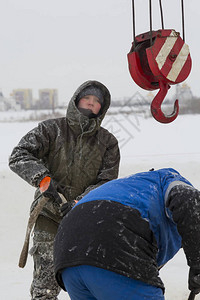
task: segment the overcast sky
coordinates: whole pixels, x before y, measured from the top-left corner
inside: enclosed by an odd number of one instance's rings
[[[128,71],[127,54],[130,50],[133,39],[132,26],[132,0],[126,0],[7,0],[1,1],[1,9],[0,28],[0,87],[7,98],[14,88],[32,88],[34,97],[38,98],[38,89],[43,88],[58,88],[60,103],[68,101],[78,86],[87,80],[94,79],[102,82],[108,87],[113,97],[131,96],[137,91],[147,93],[133,82]],[[200,41],[199,37],[200,1],[196,0],[185,0],[185,41],[189,46],[193,64],[192,71],[186,82],[191,88],[194,95],[200,96]],[[163,6],[165,28],[174,29],[182,34],[181,13],[181,0],[162,0]],[[136,35],[149,30],[148,0],[135,0],[136,10]],[[157,30],[161,28],[158,0],[152,0],[153,10],[153,29]]]

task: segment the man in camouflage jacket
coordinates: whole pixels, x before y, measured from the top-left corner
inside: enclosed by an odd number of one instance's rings
[[[97,81],[87,81],[80,86],[74,94],[68,106],[66,117],[47,120],[42,122],[35,128],[26,134],[20,141],[18,145],[14,148],[9,160],[9,165],[11,169],[30,184],[37,188],[35,195],[35,200],[32,205],[32,209],[37,205],[41,191],[40,187],[41,181],[45,178],[50,177],[57,191],[65,197],[68,203],[73,203],[74,200],[79,200],[91,190],[101,185],[110,180],[117,178],[120,158],[118,143],[115,137],[107,130],[100,126],[103,119],[110,105],[110,94],[107,88],[101,83]],[[53,268],[53,243],[58,226],[62,218],[62,214],[60,210],[60,205],[51,197],[42,210],[36,222],[34,230],[33,246],[30,252],[33,256],[34,262],[34,268],[33,281],[31,287],[31,293],[32,299],[56,299],[60,291],[60,287],[56,284]],[[90,109],[83,109],[79,108],[79,103],[81,99],[90,94],[97,96],[100,106],[100,110],[98,114],[91,113]]]

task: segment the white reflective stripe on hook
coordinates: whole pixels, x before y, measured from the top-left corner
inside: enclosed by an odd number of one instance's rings
[[[175,32],[173,29],[169,37],[166,38],[165,42],[161,48],[157,56],[156,57],[156,61],[158,65],[159,69],[160,70],[161,70],[169,54],[177,40],[178,39],[177,34],[175,36],[174,32]]]
[[[184,65],[187,60],[189,53],[189,46],[186,44],[184,44],[174,62],[170,71],[167,76],[167,80],[168,79],[171,81],[175,82],[182,69]]]

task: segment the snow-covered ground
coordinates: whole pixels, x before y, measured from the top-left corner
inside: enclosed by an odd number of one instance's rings
[[[191,181],[196,188],[200,189],[200,178],[199,174],[200,166],[200,141],[199,137],[200,119],[200,115],[188,116],[179,116],[172,124],[161,124],[157,122],[152,118],[146,119],[141,116],[127,115],[117,114],[119,115],[109,116],[104,121],[103,125],[113,132],[119,140],[121,151],[120,177],[133,173],[142,171],[146,171],[152,168],[172,167],[176,169],[184,176]],[[28,218],[29,208],[32,201],[34,189],[16,175],[10,171],[7,165],[9,155],[14,147],[22,136],[28,131],[38,124],[35,122],[16,122],[8,123],[2,122],[0,125],[1,144],[0,149],[0,192],[1,197],[0,206],[0,237],[1,241],[0,254],[0,264],[1,268],[0,277],[0,299],[5,300],[25,300],[30,299],[29,292],[29,287],[31,282],[33,265],[30,256],[26,266],[23,270],[18,267],[18,262],[19,256],[24,240],[26,226]],[[188,269],[184,255],[181,250],[160,272],[161,277],[165,284],[166,290],[166,300],[187,300],[189,293],[187,286],[187,279]],[[66,293],[61,292],[59,300],[69,299]],[[200,300],[200,295],[194,299]]]

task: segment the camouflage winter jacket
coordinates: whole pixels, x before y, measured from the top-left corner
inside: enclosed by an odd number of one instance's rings
[[[53,178],[58,187],[58,191],[63,193],[68,202],[75,199],[79,200],[91,190],[110,180],[117,178],[119,166],[120,157],[117,139],[107,130],[101,127],[100,125],[110,105],[110,93],[104,85],[96,81],[87,81],[78,88],[74,94],[68,106],[66,117],[47,120],[42,122],[35,128],[26,134],[20,141],[18,145],[14,148],[9,160],[9,165],[12,170],[33,186],[38,187],[41,180],[48,175]],[[79,112],[74,102],[81,90],[92,84],[97,86],[102,90],[104,97],[104,104],[98,117],[90,119]],[[42,214],[48,216],[56,221],[60,221],[60,214],[58,208],[52,201],[48,201],[47,205],[43,210]],[[38,195],[40,189],[37,189],[35,198]],[[38,204],[34,202],[33,206]]]

